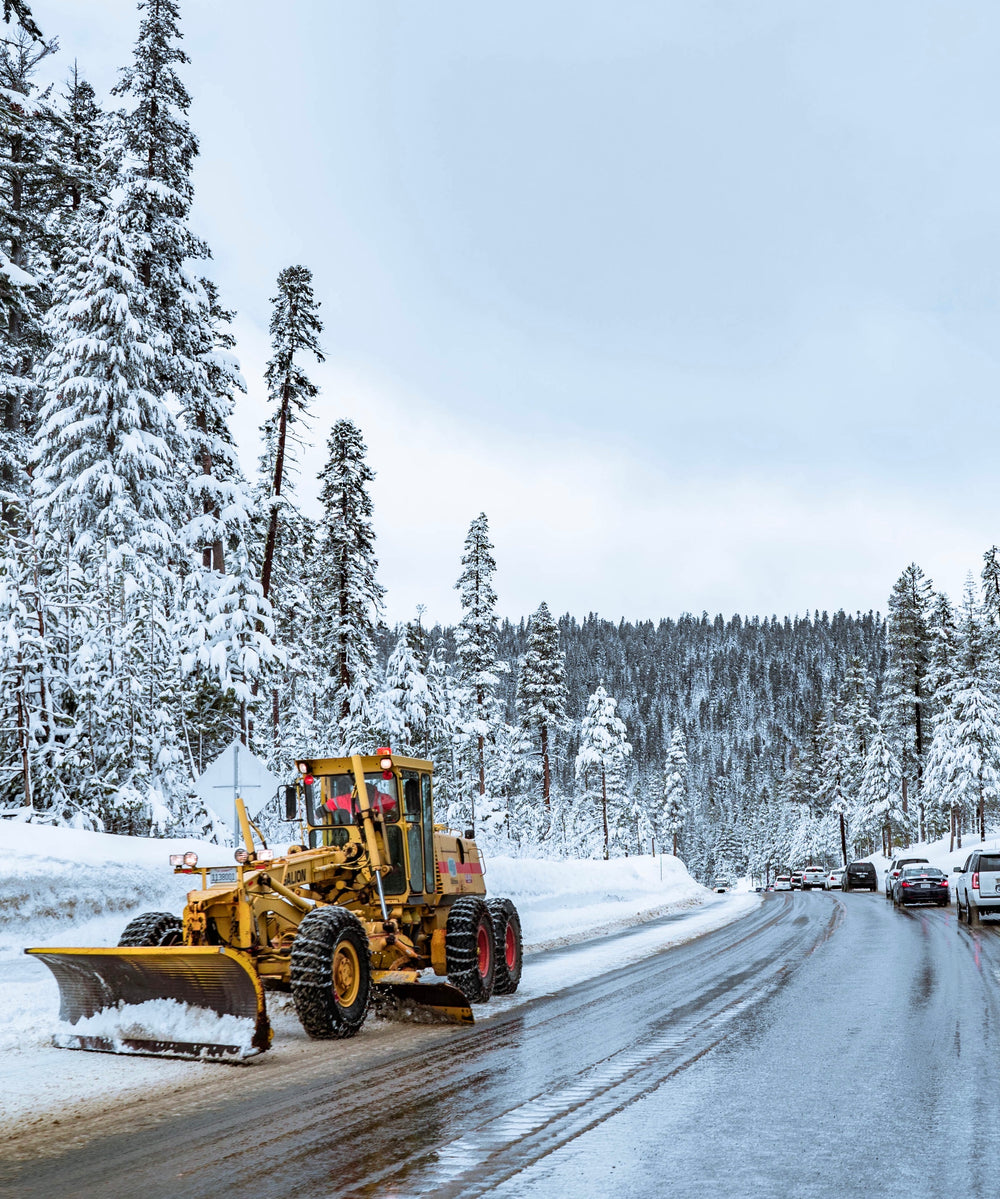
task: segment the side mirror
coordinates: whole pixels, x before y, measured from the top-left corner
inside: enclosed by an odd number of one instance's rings
[[[952,872],[959,874],[964,873],[964,867],[960,866],[956,866],[952,868]]]
[[[284,795],[285,821],[294,821],[297,817],[297,788],[293,785],[284,787]]]

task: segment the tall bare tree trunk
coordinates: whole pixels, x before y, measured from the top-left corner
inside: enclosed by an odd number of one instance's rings
[[[603,824],[604,846],[604,860],[609,860],[609,830],[607,808],[606,774],[603,767],[601,772],[602,792],[602,810]]]
[[[543,796],[545,808],[549,810],[551,806],[550,795],[550,768],[548,748],[548,726],[542,723],[541,732],[541,749],[543,769]]]
[[[279,422],[279,432],[276,452],[274,477],[272,487],[272,502],[262,570],[261,583],[264,599],[269,598],[273,560],[275,551],[278,525],[278,500],[280,499],[286,450],[288,417],[290,401],[290,391],[288,379],[283,383]]]

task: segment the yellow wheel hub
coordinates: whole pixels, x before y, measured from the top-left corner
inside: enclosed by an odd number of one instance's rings
[[[349,943],[345,942],[338,945],[334,952],[332,962],[332,982],[335,999],[340,1007],[348,1008],[357,1000],[361,981],[360,963],[356,949]]]

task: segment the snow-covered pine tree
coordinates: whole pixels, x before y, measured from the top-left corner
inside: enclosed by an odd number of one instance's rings
[[[911,563],[902,573],[894,585],[888,601],[887,637],[888,659],[885,681],[884,704],[885,732],[892,742],[902,770],[902,806],[904,813],[908,813],[910,791],[918,806],[921,826],[923,822],[922,774],[930,729],[928,720],[926,678],[930,639],[928,625],[933,597],[931,582],[916,563]]]
[[[843,790],[848,801],[853,804],[860,791],[871,738],[874,732],[876,723],[873,713],[873,686],[869,674],[858,657],[852,657],[848,666],[839,702],[843,715],[843,721],[847,736],[843,769]]]
[[[185,263],[210,256],[207,245],[193,234],[187,223],[193,196],[191,172],[199,146],[187,119],[191,100],[177,69],[191,60],[181,48],[178,0],[138,0],[140,26],[131,64],[123,70],[112,94],[125,99],[125,108],[118,113],[114,135],[124,190],[121,206],[144,236],[136,257],[139,277],[150,296],[150,317],[161,329],[175,333],[176,349],[181,349],[186,339],[183,326],[187,316],[184,293],[188,290]],[[183,396],[186,380],[170,379],[171,363],[159,362],[159,371],[166,375],[172,390]]]
[[[377,715],[372,709],[375,693],[376,634],[381,622],[384,590],[378,582],[371,500],[368,489],[375,476],[365,459],[366,449],[360,430],[349,419],[336,421],[327,441],[327,461],[320,476],[322,513],[319,531],[319,550],[315,560],[315,595],[320,628],[320,654],[330,665],[326,699],[329,723],[335,742],[345,752],[358,752],[358,746],[370,740]]]
[[[210,256],[208,247],[188,225],[193,195],[192,170],[199,146],[187,120],[191,101],[178,70],[190,60],[180,47],[179,8],[176,0],[139,0],[140,27],[131,65],[123,71],[114,93],[126,103],[115,119],[112,154],[119,162],[123,210],[144,237],[136,265],[149,299],[149,316],[168,348],[153,363],[157,386],[182,412],[174,454],[186,485],[177,492],[177,518],[187,553],[176,566],[185,583],[175,634],[191,670],[184,705],[214,710],[217,746],[228,742],[235,728],[248,737],[247,702],[256,691],[262,669],[274,659],[272,619],[266,596],[254,581],[248,545],[251,502],[229,430],[236,391],[246,390],[232,351],[231,314],[222,307],[214,284],[194,274],[193,263]]]
[[[216,287],[208,280],[200,281],[208,305],[198,331],[205,340],[201,345],[191,344],[205,373],[189,397],[187,415],[189,447],[188,510],[191,515],[182,535],[189,551],[183,609],[178,615],[178,635],[184,650],[187,679],[185,707],[190,718],[207,706],[212,710],[211,731],[203,752],[212,757],[229,743],[236,731],[246,743],[249,730],[248,711],[264,673],[284,660],[276,648],[274,616],[257,577],[251,557],[252,519],[250,491],[241,471],[230,428],[237,392],[246,391],[233,351],[234,339],[228,328],[232,315],[219,304]]]
[[[392,747],[395,751],[404,755],[427,758],[429,750],[432,699],[426,675],[410,643],[409,631],[403,628],[388,659],[379,700],[379,715],[380,743]]]
[[[678,839],[683,829],[687,808],[687,757],[684,733],[680,727],[676,727],[672,733],[664,774],[664,784],[663,799],[658,824],[659,842],[672,844],[672,855],[677,856]]]
[[[585,799],[599,803],[603,841],[603,858],[608,860],[612,845],[612,832],[618,832],[623,824],[627,802],[626,785],[626,762],[632,751],[625,724],[617,714],[617,703],[601,684],[590,697],[582,723],[580,746],[575,763],[576,778],[584,780]]]
[[[466,693],[463,724],[466,737],[471,739],[471,764],[478,777],[466,790],[470,827],[475,828],[475,792],[483,800],[487,792],[487,743],[496,719],[496,695],[498,684],[496,597],[493,584],[496,567],[486,514],[482,512],[471,524],[464,545],[461,574],[455,586],[459,591],[463,615],[456,633],[459,678]]]
[[[454,671],[448,662],[442,645],[438,641],[430,650],[426,673],[429,697],[428,757],[434,763],[435,775],[434,781],[436,812],[456,812],[456,823],[461,823],[462,772],[460,759],[461,689]]]
[[[53,120],[46,93],[40,94],[34,80],[41,62],[56,50],[56,43],[34,41],[24,32],[0,42],[0,329],[0,519],[9,525],[21,522],[27,503],[28,481],[26,471],[29,443],[37,415],[36,370],[46,350],[44,318],[49,299],[48,269],[52,240],[49,218],[57,202],[52,159]]]
[[[962,828],[970,824],[985,838],[987,814],[995,818],[1000,797],[1000,702],[992,676],[995,668],[991,651],[992,631],[976,598],[970,578],[966,585],[960,628],[960,644],[953,679],[942,695],[942,711],[935,731],[931,759],[934,788],[943,808],[949,813],[953,840],[957,836],[960,847]]]
[[[939,715],[942,705],[949,703],[951,687],[955,674],[959,652],[959,635],[953,607],[947,595],[942,592],[935,595],[928,624],[929,634],[929,648],[926,681],[928,693],[935,716]]]
[[[537,738],[541,765],[542,799],[547,812],[551,806],[551,794],[550,750],[553,737],[568,726],[564,672],[564,657],[560,650],[558,626],[552,617],[546,603],[542,602],[529,621],[526,650],[521,660],[517,681],[517,706],[522,726]]]
[[[55,302],[48,318],[53,347],[41,375],[45,400],[40,419],[39,442],[34,461],[36,482],[34,509],[42,527],[59,527],[83,550],[95,552],[139,576],[164,574],[178,547],[171,516],[177,509],[173,447],[176,443],[176,420],[155,389],[152,365],[165,343],[150,319],[147,293],[138,279],[134,248],[136,234],[122,211],[114,201],[107,208],[91,247],[74,252],[56,282]]]
[[[81,233],[76,227],[82,219],[93,218],[95,208],[105,190],[102,168],[103,153],[102,148],[107,132],[107,120],[96,98],[94,88],[80,73],[76,62],[56,114],[56,125],[52,153],[60,199],[56,215],[60,223],[62,240],[79,241]],[[61,248],[57,246],[56,254],[58,266]]]
[[[909,831],[909,821],[902,807],[902,770],[881,723],[877,723],[870,739],[861,786],[851,823],[852,834],[856,848],[871,851],[869,847],[880,844],[882,854],[891,857],[893,846],[902,844]]]
[[[305,374],[304,360],[307,356],[322,364],[324,360],[319,344],[322,327],[313,290],[311,273],[304,265],[285,268],[277,278],[277,294],[270,300],[274,306],[270,324],[272,352],[265,375],[272,410],[262,430],[265,444],[261,467],[269,492],[267,500],[267,528],[264,546],[261,579],[265,598],[269,598],[276,551],[278,546],[282,513],[288,504],[287,492],[297,469],[296,450],[300,444],[298,426],[306,418],[310,401],[318,394],[318,389]]]
[[[106,802],[101,816],[113,824],[121,804],[133,813],[153,790],[172,788],[178,760],[175,726],[164,702],[178,674],[177,650],[167,621],[176,599],[170,565],[180,554],[173,516],[177,513],[174,417],[157,392],[153,365],[165,342],[150,318],[148,294],[137,276],[135,245],[139,237],[114,196],[105,211],[91,247],[70,253],[58,278],[47,326],[54,345],[40,377],[44,397],[35,456],[33,516],[42,537],[61,535],[102,601],[97,623],[80,631],[80,653],[101,667],[91,681],[101,712],[79,714],[99,742],[90,749]]]

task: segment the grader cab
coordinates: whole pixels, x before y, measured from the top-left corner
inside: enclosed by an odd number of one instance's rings
[[[268,1049],[272,1038],[266,1011],[266,990],[290,990],[298,1018],[310,1038],[350,1037],[359,1031],[373,1002],[381,997],[407,1010],[417,1005],[459,1022],[472,1022],[471,1005],[517,989],[523,963],[519,914],[510,899],[486,898],[482,860],[472,835],[459,836],[434,823],[432,763],[380,750],[376,755],[298,761],[298,781],[285,790],[286,819],[298,822],[302,839],[277,856],[240,809],[243,840],[232,865],[204,867],[191,852],[171,861],[176,872],[201,875],[201,888],[189,892],[183,916],[157,912],[140,915],[127,926],[116,949],[27,949],[48,965],[60,985],[61,1019],[73,1027],[55,1042],[65,1047],[197,1057],[241,1058]],[[246,1022],[247,1036],[211,1040],[152,1028],[107,1035],[99,1014],[163,999]]]

